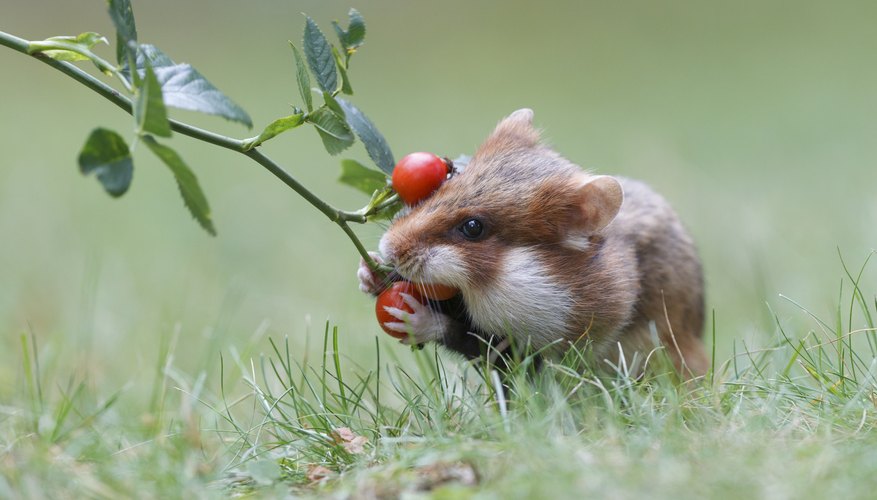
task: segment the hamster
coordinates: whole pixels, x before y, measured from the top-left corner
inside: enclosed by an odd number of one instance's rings
[[[644,183],[630,179],[588,173],[542,143],[530,109],[520,109],[501,121],[478,149],[463,172],[450,177],[431,196],[397,216],[380,240],[378,259],[394,267],[401,277],[412,282],[449,284],[461,290],[456,300],[423,304],[405,297],[414,312],[388,310],[400,321],[387,326],[410,334],[403,342],[413,344],[437,342],[472,359],[491,351],[501,351],[511,344],[541,350],[542,354],[561,354],[573,344],[588,344],[596,361],[638,363],[637,371],[654,347],[653,330],[679,371],[689,378],[705,374],[709,365],[702,340],[704,317],[704,288],[701,264],[693,241],[668,203]],[[358,273],[362,290],[376,295],[383,285],[363,262]]]

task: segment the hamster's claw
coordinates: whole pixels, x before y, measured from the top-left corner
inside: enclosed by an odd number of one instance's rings
[[[401,339],[401,343],[408,345],[422,344],[441,339],[447,328],[448,318],[444,315],[432,310],[426,305],[421,303],[411,295],[402,293],[401,296],[406,304],[412,309],[411,313],[399,308],[385,306],[384,308],[390,315],[399,320],[398,322],[385,322],[384,326],[392,330],[408,334],[408,337]]]

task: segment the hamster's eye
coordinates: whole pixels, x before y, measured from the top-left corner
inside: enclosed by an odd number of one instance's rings
[[[465,238],[471,240],[478,240],[484,235],[484,225],[478,218],[468,218],[458,228]]]

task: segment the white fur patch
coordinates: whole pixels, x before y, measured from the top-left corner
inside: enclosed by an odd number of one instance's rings
[[[473,321],[481,330],[501,335],[508,333],[521,341],[529,341],[532,347],[541,348],[563,337],[568,329],[568,314],[564,312],[571,309],[573,302],[569,291],[552,280],[534,252],[525,248],[517,248],[506,253],[498,273],[498,280],[489,287],[476,292],[463,288],[463,294]]]
[[[448,245],[435,245],[425,250],[421,258],[422,263],[419,275],[410,278],[427,283],[438,283],[455,286],[459,288],[467,286],[468,273],[461,256],[455,247]]]
[[[574,250],[585,251],[589,248],[590,244],[588,237],[585,235],[569,235],[563,242],[563,246],[570,249]]]
[[[388,237],[389,231],[383,235],[379,241],[378,247],[380,255],[387,260],[392,261],[395,259],[395,253],[391,246],[390,246]]]

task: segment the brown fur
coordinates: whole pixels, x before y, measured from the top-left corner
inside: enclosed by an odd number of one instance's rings
[[[539,134],[531,125],[532,111],[520,110],[501,122],[479,149],[464,172],[449,179],[432,196],[395,221],[382,240],[382,249],[405,278],[429,282],[439,278],[460,288],[475,327],[496,324],[496,318],[515,318],[518,311],[485,310],[477,305],[512,299],[533,309],[526,312],[546,320],[541,323],[563,325],[556,331],[533,331],[510,319],[503,331],[488,332],[499,337],[510,335],[540,348],[553,338],[574,342],[586,337],[591,340],[596,357],[618,361],[618,343],[629,362],[636,352],[641,361],[653,349],[649,325],[653,322],[660,340],[679,369],[690,375],[703,375],[709,367],[701,339],[704,317],[702,270],[693,242],[666,201],[640,181],[592,176],[539,142]],[[469,242],[457,229],[462,222],[475,216],[486,226],[484,239]],[[514,259],[532,258],[532,264],[519,267],[522,277],[504,275]],[[546,304],[531,304],[528,294],[539,292]],[[538,269],[545,275],[527,276],[528,269]]]

